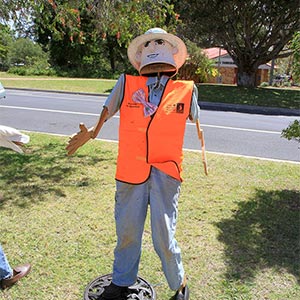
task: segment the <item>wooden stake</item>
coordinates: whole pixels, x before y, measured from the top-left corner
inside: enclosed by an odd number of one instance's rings
[[[205,146],[204,133],[200,126],[200,123],[199,118],[196,123],[197,131],[199,139],[201,142],[201,152],[202,160],[204,167],[204,171],[207,176],[208,174],[208,168],[206,156],[205,150]]]

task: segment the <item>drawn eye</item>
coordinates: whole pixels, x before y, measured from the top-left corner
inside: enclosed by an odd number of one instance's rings
[[[165,43],[166,42],[162,39],[161,39],[154,40],[155,44],[158,45],[164,45]],[[145,49],[146,48],[150,45],[151,41],[147,41],[144,45]]]
[[[166,42],[162,39],[157,39],[159,40],[155,40],[155,43],[159,45],[162,45]]]

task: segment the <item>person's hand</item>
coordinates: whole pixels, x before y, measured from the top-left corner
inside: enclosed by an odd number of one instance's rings
[[[68,157],[69,156],[73,154],[77,151],[77,149],[83,145],[92,138],[93,134],[93,127],[89,129],[82,123],[81,122],[79,126],[80,130],[78,133],[77,133],[71,136],[68,142],[68,144],[66,147]]]

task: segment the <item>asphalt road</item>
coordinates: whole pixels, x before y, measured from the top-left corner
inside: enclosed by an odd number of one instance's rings
[[[300,162],[300,151],[298,143],[281,137],[281,131],[298,117],[290,116],[249,114],[245,113],[201,110],[201,124],[205,134],[206,148],[208,152],[220,153],[296,162]],[[31,91],[13,90],[6,90],[7,97],[0,100],[0,124],[17,128],[21,130],[66,135],[70,135],[78,131],[78,125],[81,121],[88,126],[93,126],[97,120],[105,100],[104,96],[98,96]],[[118,129],[119,117],[117,114],[103,126],[98,138],[112,140],[118,140]],[[187,149],[200,150],[200,143],[198,139],[195,124],[188,122],[186,130],[184,146]]]

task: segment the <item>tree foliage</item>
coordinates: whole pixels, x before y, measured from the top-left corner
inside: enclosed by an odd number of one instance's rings
[[[47,56],[46,54],[39,45],[35,43],[31,40],[27,38],[18,38],[14,43],[13,47],[10,49],[9,56],[9,60],[11,64],[15,65],[19,65],[30,66],[34,65],[36,60],[42,60],[47,61]]]
[[[34,12],[33,16],[35,33],[38,42],[44,45],[45,49],[49,49],[53,63],[64,70],[72,69],[77,71],[81,76],[91,74],[98,76],[102,74],[106,76],[110,73],[115,73],[122,72],[129,67],[126,54],[126,48],[128,44],[133,37],[142,33],[151,27],[158,26],[168,28],[169,31],[175,29],[177,15],[173,12],[173,6],[164,0],[159,1],[155,0],[128,1],[112,0],[103,1],[81,0],[66,1],[58,0],[43,0],[41,5]],[[108,58],[109,64],[103,62]]]
[[[185,41],[189,55],[187,60],[185,64],[180,68],[178,73],[180,78],[189,80],[193,80],[198,83],[202,83],[207,81],[209,76],[217,76],[217,69],[213,65],[213,61],[209,60],[207,56],[203,53],[202,49],[197,46],[196,43],[190,41],[189,39]]]
[[[32,36],[31,32],[31,28],[32,24],[31,16],[34,10],[39,4],[41,0],[0,0],[0,23],[7,25],[13,25],[14,29],[14,33],[21,37],[30,37]]]
[[[293,51],[293,72],[292,70],[293,80],[299,82],[300,82],[300,31],[299,31],[297,32],[296,32],[291,43],[291,48]]]
[[[0,21],[14,20],[14,25],[20,37],[29,37],[42,45],[44,50],[50,53],[50,62],[61,71],[69,73],[73,71],[76,76],[102,76],[109,77],[109,73],[115,76],[124,71],[134,72],[127,59],[126,50],[129,42],[136,36],[141,34],[151,27],[161,27],[178,35],[186,41],[191,40],[201,47],[214,46],[221,46],[226,49],[238,67],[238,74],[237,83],[241,86],[256,86],[256,78],[255,74],[259,65],[267,63],[272,59],[278,57],[284,47],[292,37],[295,32],[300,31],[299,18],[300,10],[298,1],[275,0],[256,0],[250,1],[230,0],[226,1],[216,0],[205,0],[201,1],[193,0],[89,0],[2,0],[0,4]],[[297,55],[299,48],[296,40],[293,44],[296,64],[293,69],[296,74],[299,69],[297,62]],[[207,73],[212,68],[202,69],[197,66],[196,71],[203,78],[203,71]],[[194,50],[191,46],[190,58],[196,58],[198,49]],[[203,59],[199,55],[199,64]],[[3,46],[0,55],[4,53]]]
[[[220,46],[226,49],[233,60],[238,67],[238,74],[237,83],[241,86],[248,86],[252,87],[256,85],[255,78],[255,74],[259,65],[267,63],[278,55],[294,34],[300,27],[300,7],[298,1],[270,0],[256,0],[250,1],[230,0],[226,1],[216,0],[206,0],[202,1],[190,0],[177,0],[175,7],[180,11],[184,25],[183,30],[192,39],[206,46],[211,45]]]
[[[13,40],[13,36],[9,26],[1,24],[0,25],[0,70],[2,71],[6,71],[9,67],[9,59],[8,55],[10,50],[12,46]]]
[[[31,6],[31,1],[21,0],[3,0],[1,1],[0,2],[0,20],[3,22],[7,22],[11,20],[16,20],[24,17],[28,11],[28,10]]]
[[[289,140],[295,140],[300,143],[300,120],[294,120],[286,129],[282,130],[281,136]]]

